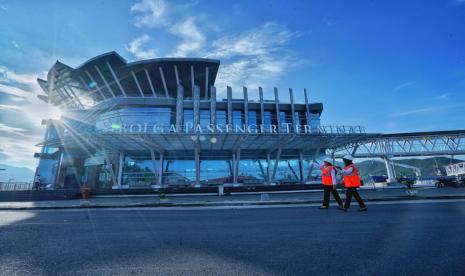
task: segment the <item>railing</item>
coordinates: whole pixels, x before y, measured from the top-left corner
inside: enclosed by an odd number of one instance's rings
[[[465,162],[463,162],[461,163],[451,164],[445,167],[446,168],[446,172],[448,176],[454,176],[465,175]]]
[[[33,186],[32,182],[9,182],[7,183],[0,183],[0,191],[15,191],[28,190],[32,190],[32,186]]]

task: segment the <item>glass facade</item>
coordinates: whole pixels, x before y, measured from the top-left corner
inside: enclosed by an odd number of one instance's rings
[[[211,111],[207,109],[201,109],[200,112],[199,117],[200,115],[200,125],[203,127],[205,127],[209,125],[211,121]]]
[[[322,104],[312,104],[307,107],[303,104],[277,103],[273,99],[259,102],[255,99],[249,101],[247,113],[244,109],[246,105],[243,99],[221,100],[222,93],[218,91],[216,109],[212,111],[209,102],[212,98],[208,88],[215,83],[219,62],[210,60],[168,59],[161,62],[157,60],[128,64],[113,52],[88,61],[85,68],[73,68],[57,63],[50,72],[55,76],[62,76],[63,83],[52,83],[47,80],[38,80],[46,95],[41,95],[54,105],[64,107],[66,115],[56,125],[48,123],[45,146],[41,149],[38,171],[45,182],[54,184],[60,188],[85,184],[94,188],[109,189],[120,185],[125,188],[152,188],[162,185],[173,187],[213,186],[236,181],[245,185],[258,185],[269,181],[270,171],[275,171],[275,181],[292,183],[300,177],[298,151],[313,152],[315,146],[309,138],[298,135],[287,136],[287,124],[294,122],[300,125],[310,125],[312,131],[318,132]],[[198,85],[202,99],[198,102],[192,101],[193,85]],[[275,158],[278,148],[282,149],[281,161],[274,167],[274,161],[268,158]],[[200,127],[194,126],[194,106],[200,108],[198,116]],[[177,111],[183,114],[182,126],[175,126]],[[215,131],[208,131],[212,115],[216,118]],[[236,163],[232,154],[240,149],[241,161]],[[180,132],[187,124],[191,125],[190,133]],[[248,131],[265,135],[241,135]],[[83,104],[82,108],[78,102],[72,94],[76,94]],[[178,102],[181,91],[183,91],[183,103]],[[180,83],[174,80],[180,80],[185,89],[178,89]],[[276,114],[276,104],[279,104],[280,114]],[[283,129],[280,135],[274,135],[279,128]],[[210,72],[208,78],[204,78],[206,69]],[[278,119],[284,126],[277,126]],[[248,129],[244,127],[246,120],[249,125]],[[294,132],[295,128],[290,126],[289,131]],[[202,133],[193,134],[194,130]]]
[[[216,116],[217,124],[219,125],[223,125],[227,124],[227,114],[226,110],[216,110]]]
[[[130,132],[140,132],[146,129],[152,130],[155,128],[161,131],[168,132],[171,125],[175,120],[175,117],[170,107],[155,107],[151,108],[143,107],[130,107],[126,108],[123,108],[106,112],[98,116],[95,126],[97,131],[117,131],[130,126],[133,129],[126,129]]]

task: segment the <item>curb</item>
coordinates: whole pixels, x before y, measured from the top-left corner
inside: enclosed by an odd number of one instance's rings
[[[0,207],[0,211],[25,210],[45,210],[68,209],[94,209],[117,208],[133,208],[148,207],[146,208],[155,207],[212,207],[229,206],[233,207],[254,206],[263,206],[268,205],[272,206],[277,205],[300,205],[321,203],[321,200],[282,200],[278,201],[248,201],[226,202],[210,202],[178,203],[151,203],[129,204],[122,205],[108,204],[94,205],[82,203],[78,206],[48,206],[26,207]],[[406,196],[396,197],[374,198],[366,198],[365,202],[377,202],[400,201],[432,200],[464,199],[465,199],[465,195],[463,196]]]

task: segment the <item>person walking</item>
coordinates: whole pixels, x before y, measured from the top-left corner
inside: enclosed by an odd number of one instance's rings
[[[357,190],[361,184],[361,179],[358,170],[353,163],[354,158],[350,155],[346,155],[342,158],[346,168],[340,170],[340,172],[343,176],[343,181],[346,188],[346,196],[344,208],[341,210],[347,211],[350,207],[352,196],[356,198],[360,208],[357,210],[361,212],[363,211],[367,211],[367,208],[363,200],[359,194]]]
[[[343,209],[343,203],[336,189],[337,180],[336,177],[336,171],[332,163],[334,162],[329,158],[325,158],[323,164],[321,168],[322,176],[322,181],[324,189],[324,196],[322,206],[319,207],[319,209],[329,209],[330,194],[331,192],[338,205],[338,209]]]

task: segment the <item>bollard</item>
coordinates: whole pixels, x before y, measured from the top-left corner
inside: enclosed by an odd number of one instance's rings
[[[218,194],[219,196],[223,196],[224,194],[224,185],[219,185],[218,188]]]

